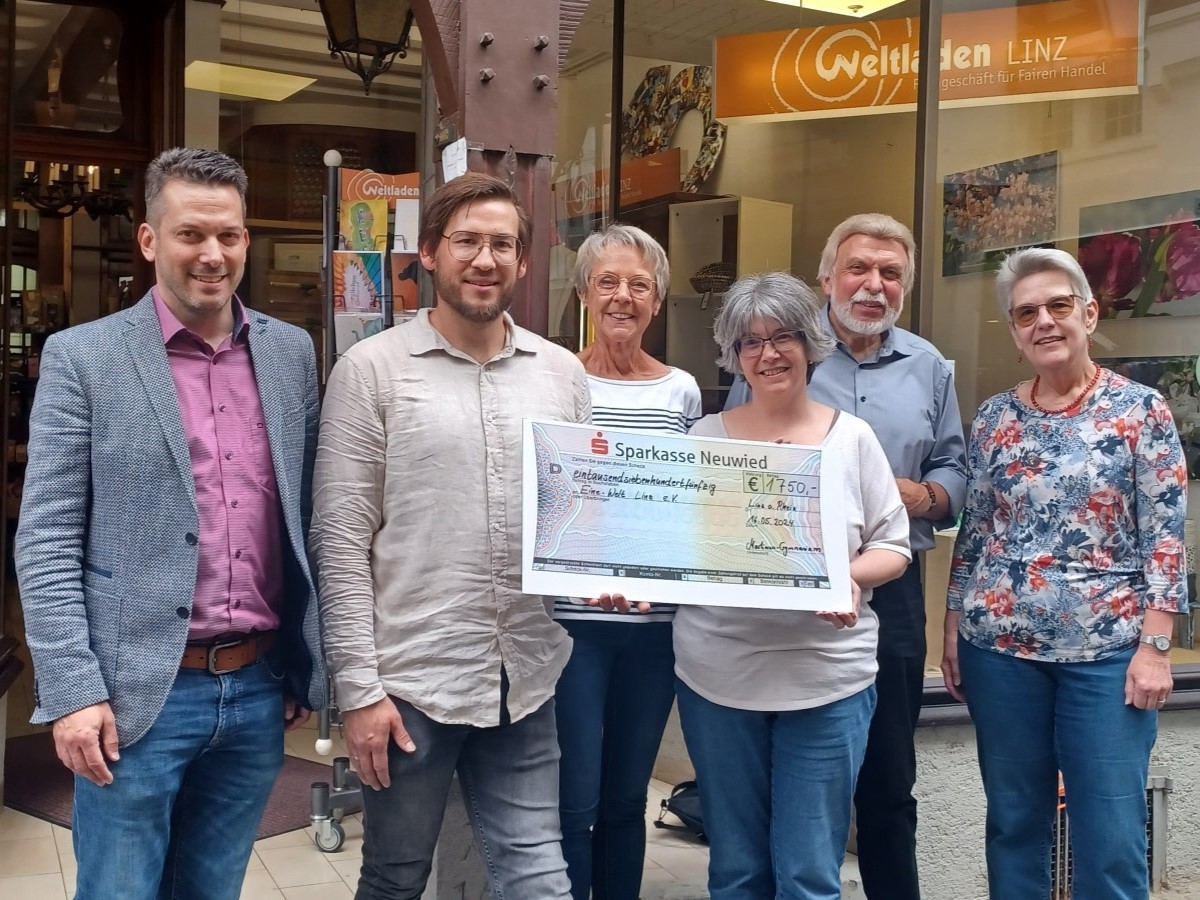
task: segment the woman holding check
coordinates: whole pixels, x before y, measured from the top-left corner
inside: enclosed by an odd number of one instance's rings
[[[872,431],[862,420],[808,399],[809,371],[832,351],[832,341],[822,329],[818,299],[803,282],[783,272],[742,278],[729,289],[714,328],[723,369],[746,377],[753,394],[746,405],[699,420],[691,435],[816,446],[844,461],[845,505],[852,594],[852,612],[826,613],[689,605],[678,608],[674,629],[676,687],[685,741],[696,770],[706,828],[710,842],[709,891],[713,900],[792,898],[835,900],[841,896],[839,870],[848,837],[852,799],[874,705],[877,621],[869,606],[871,589],[900,575],[909,563],[908,522],[889,464]]]
[[[638,900],[644,863],[647,787],[674,696],[672,633],[673,606],[657,605],[645,616],[611,616],[580,599],[558,598],[553,613],[573,639],[572,655],[556,687],[556,712],[560,749],[560,812],[563,834],[562,844],[574,900]],[[699,386],[690,374],[662,363],[642,350],[642,339],[652,318],[659,312],[670,279],[667,258],[661,246],[647,233],[633,226],[613,225],[586,238],[577,254],[574,284],[590,315],[596,339],[578,355],[587,372],[595,425],[682,435],[701,413]]]

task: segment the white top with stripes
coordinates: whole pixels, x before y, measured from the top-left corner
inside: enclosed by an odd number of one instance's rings
[[[593,406],[592,423],[599,426],[623,428],[670,434],[685,434],[701,414],[701,399],[699,387],[693,376],[673,366],[667,374],[652,380],[614,380],[587,375]],[[586,599],[559,597],[554,600],[554,618],[563,619],[633,623],[672,621],[676,608],[674,604],[654,604],[649,613],[620,615],[588,606]]]

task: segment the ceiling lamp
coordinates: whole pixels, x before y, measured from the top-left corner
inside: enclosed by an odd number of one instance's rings
[[[316,82],[315,78],[305,77],[217,62],[194,60],[184,69],[184,84],[187,89],[206,91],[247,98],[274,101],[282,101]]]
[[[902,0],[769,0],[773,2],[801,8],[808,10],[819,11],[859,18],[867,17],[902,2]]]
[[[406,58],[410,34],[414,19],[410,4],[394,0],[318,0],[328,33],[331,55],[340,56],[346,68],[358,74],[368,95],[372,79],[390,68],[396,57]]]

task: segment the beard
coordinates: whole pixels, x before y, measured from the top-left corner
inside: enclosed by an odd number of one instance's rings
[[[435,270],[433,277],[436,295],[439,302],[444,303],[464,319],[473,322],[484,324],[494,321],[510,308],[513,300],[513,285],[499,284],[500,294],[496,300],[490,303],[468,304],[463,298],[461,282],[457,278]]]
[[[881,334],[894,326],[902,310],[903,304],[896,308],[891,308],[884,293],[872,293],[864,288],[858,291],[847,301],[833,300],[832,305],[833,312],[838,321],[848,330],[854,333],[866,336],[873,336]],[[884,309],[884,315],[881,319],[865,321],[854,317],[851,306],[855,303],[873,303]]]
[[[232,300],[233,288],[228,285],[236,286],[232,272],[226,289],[228,293],[223,292],[217,295],[208,295],[198,292],[186,273],[182,275],[168,272],[156,273],[156,279],[160,286],[160,294],[168,295],[173,298],[189,313],[200,319],[218,316],[224,313]],[[202,273],[209,276],[219,273]]]

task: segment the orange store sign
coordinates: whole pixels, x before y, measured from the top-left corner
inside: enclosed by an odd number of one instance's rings
[[[352,169],[342,169],[340,200],[342,204],[357,201],[385,200],[390,203],[403,199],[419,200],[420,196],[420,178],[418,173],[389,174],[379,173],[369,169],[358,170]]]
[[[1063,0],[1050,3],[946,14],[942,21],[942,42],[938,52],[941,102],[945,106],[1003,103],[1136,92],[1141,80],[1142,0]],[[718,118],[798,119],[908,111],[917,108],[917,77],[921,64],[916,17],[723,37],[715,41],[715,113]]]
[[[622,207],[679,191],[682,177],[682,152],[679,147],[631,160],[623,161],[620,168],[620,203]],[[606,168],[598,171],[589,171],[557,181],[554,185],[558,220],[601,212],[608,198],[610,173]]]

